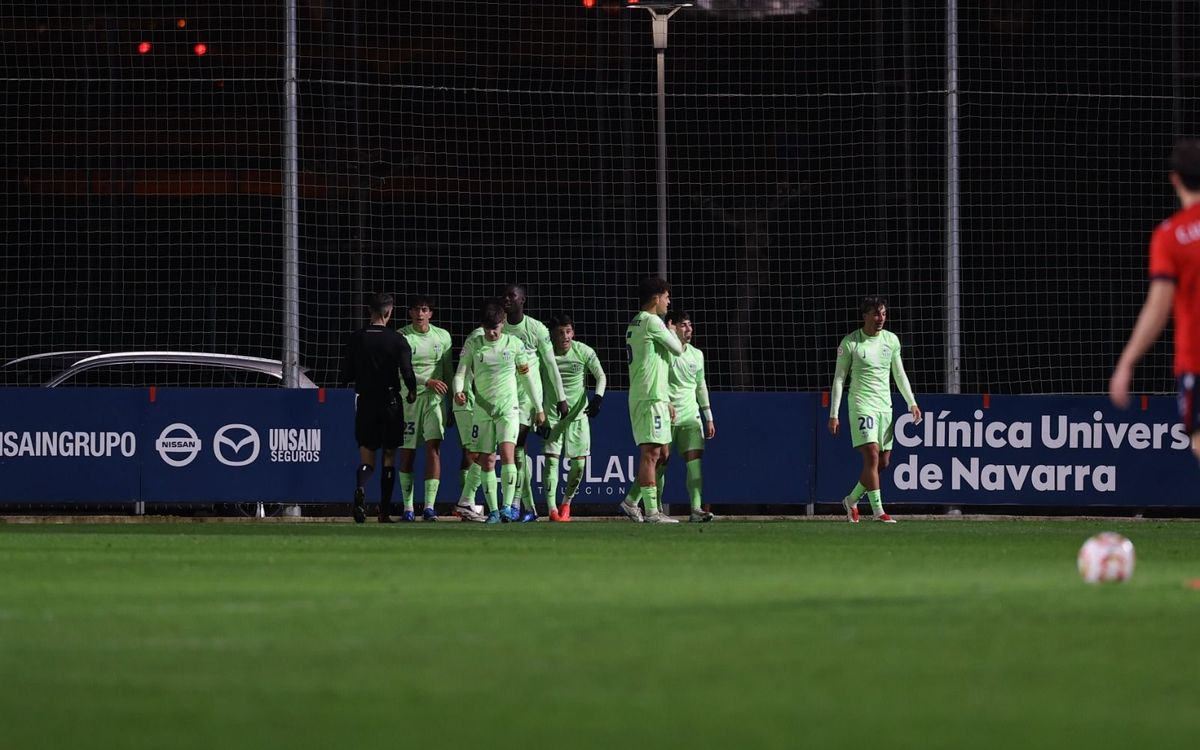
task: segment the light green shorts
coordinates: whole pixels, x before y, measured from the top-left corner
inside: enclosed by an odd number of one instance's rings
[[[474,412],[472,406],[460,406],[455,403],[454,408],[455,425],[459,434],[460,443],[464,451],[469,452],[478,452],[475,447],[475,438],[472,437],[472,433],[476,433],[474,426]]]
[[[401,449],[415,449],[418,445],[431,440],[443,440],[445,431],[445,413],[443,397],[431,391],[418,397],[414,403],[410,404],[404,400],[404,433]]]
[[[863,445],[874,443],[878,444],[881,451],[892,451],[894,434],[893,427],[893,416],[891,411],[871,412],[858,413],[855,409],[849,408],[849,414],[850,430],[853,446],[857,448]]]
[[[671,424],[669,406],[666,401],[630,403],[630,417],[634,440],[637,445],[650,444],[666,445],[670,443],[671,437]]]
[[[703,451],[705,447],[705,436],[703,422],[698,414],[693,417],[674,424],[672,428],[672,437],[673,449],[677,455],[682,455],[687,452],[694,451]]]
[[[565,457],[569,459],[590,456],[591,438],[589,419],[584,414],[580,414],[571,422],[557,439],[545,442],[542,451],[543,455],[563,456],[565,451]],[[561,419],[555,410],[553,417],[547,412],[547,422],[552,430],[557,425]]]
[[[494,418],[479,410],[475,411],[475,417],[471,432],[475,452],[494,452],[501,443],[516,443],[520,427],[519,420],[518,407],[514,406],[510,411],[504,414],[499,418]]]

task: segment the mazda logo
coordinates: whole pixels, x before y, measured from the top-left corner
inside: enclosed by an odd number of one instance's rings
[[[214,436],[214,454],[220,463],[233,467],[238,467],[247,465],[255,461],[259,455],[261,443],[259,435],[256,430],[246,424],[229,424],[219,429]],[[248,456],[241,458],[235,457],[248,450]]]

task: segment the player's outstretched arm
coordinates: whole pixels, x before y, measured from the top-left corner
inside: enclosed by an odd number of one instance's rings
[[[1175,282],[1169,279],[1159,278],[1151,281],[1147,297],[1134,328],[1110,379],[1109,392],[1112,403],[1121,408],[1127,407],[1130,401],[1129,392],[1135,367],[1145,353],[1157,339],[1166,325],[1172,307],[1175,290]]]

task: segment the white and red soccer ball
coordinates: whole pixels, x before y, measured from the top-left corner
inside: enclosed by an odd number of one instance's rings
[[[1087,583],[1122,582],[1127,580],[1133,575],[1135,564],[1135,551],[1132,542],[1122,535],[1114,532],[1102,532],[1089,538],[1080,549],[1077,558],[1078,572]]]

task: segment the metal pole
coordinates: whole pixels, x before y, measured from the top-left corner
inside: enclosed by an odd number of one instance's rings
[[[658,242],[657,275],[666,280],[668,267],[667,184],[666,133],[665,85],[665,50],[660,48],[656,50],[657,76],[657,208]],[[663,19],[664,39],[666,23]]]
[[[299,286],[298,123],[297,59],[297,19],[296,0],[287,0],[286,4],[284,80],[285,103],[283,157],[283,228],[284,232],[283,273],[283,347],[282,366],[284,387],[295,388],[299,385]]]
[[[947,0],[946,34],[947,96],[947,113],[946,188],[947,192],[946,283],[947,309],[945,380],[947,393],[958,394],[961,390],[960,372],[961,366],[961,308],[959,154],[958,97],[958,29],[957,0]]]
[[[652,7],[646,7],[652,18],[652,31],[654,47],[656,55],[657,99],[657,166],[656,170],[658,243],[657,272],[659,277],[666,279],[668,274],[667,199],[666,111],[665,100],[665,52],[668,42],[668,20],[684,6],[679,5],[664,13]]]

